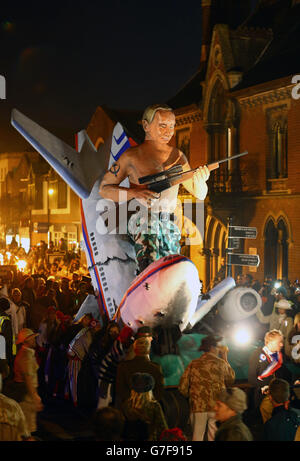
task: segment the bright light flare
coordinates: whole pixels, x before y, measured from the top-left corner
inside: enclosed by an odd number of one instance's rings
[[[244,346],[249,345],[252,339],[252,335],[250,329],[246,327],[242,326],[236,329],[233,334],[233,339],[236,344],[237,345]]]
[[[24,260],[18,260],[16,264],[18,268],[19,271],[24,271],[27,265],[27,262]]]

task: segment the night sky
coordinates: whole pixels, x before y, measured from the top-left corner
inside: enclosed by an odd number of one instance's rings
[[[148,104],[165,101],[172,97],[197,70],[200,62],[201,40],[201,1],[164,0],[160,1],[113,0],[85,1],[53,0],[49,2],[11,2],[0,6],[0,74],[6,78],[6,100],[0,100],[0,153],[31,148],[10,125],[10,111],[15,107],[67,142],[73,142],[74,133],[87,126],[97,106],[105,105],[114,109],[144,109]]]

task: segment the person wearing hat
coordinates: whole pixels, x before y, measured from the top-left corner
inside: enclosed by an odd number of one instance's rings
[[[291,302],[283,298],[274,303],[274,310],[271,316],[270,323],[270,330],[276,329],[281,331],[284,339],[284,347],[286,347],[286,341],[293,326],[293,318],[287,315],[292,312]]]
[[[247,397],[244,391],[236,387],[224,389],[218,395],[215,406],[215,418],[220,424],[215,435],[215,441],[253,441],[253,437],[249,429],[242,420],[242,414],[247,408]]]
[[[137,331],[136,338],[133,344],[134,358],[130,360],[123,360],[118,364],[116,380],[116,406],[119,408],[124,401],[130,397],[130,388],[131,378],[134,373],[139,372],[148,373],[154,378],[155,384],[153,391],[155,397],[157,401],[161,400],[164,387],[164,378],[161,366],[155,363],[150,360],[150,354],[152,338],[152,331],[147,327],[142,327]]]
[[[213,441],[216,430],[214,408],[217,394],[228,385],[233,384],[235,377],[235,372],[228,362],[227,357],[228,349],[220,345],[222,338],[213,334],[203,338],[199,350],[204,352],[199,358],[192,360],[185,370],[181,377],[178,389],[185,397],[189,399],[190,407],[190,417],[193,433],[192,441],[203,441],[207,429],[207,441]]]
[[[121,405],[121,409],[127,421],[135,421],[140,420],[146,422],[148,426],[149,435],[148,440],[153,441],[159,440],[161,433],[168,428],[160,403],[155,399],[152,392],[155,385],[155,381],[152,375],[148,373],[137,372],[132,375],[130,380],[131,384],[130,388],[131,390],[130,397]]]
[[[38,388],[38,364],[35,356],[36,340],[38,333],[34,333],[30,328],[24,328],[18,333],[17,343],[21,346],[16,356],[14,364],[14,381],[18,383],[25,383],[26,389],[26,393],[24,399],[19,403],[25,416],[29,432],[32,433],[37,430],[37,413],[43,409],[42,402],[37,390]]]
[[[96,332],[93,322],[94,320],[90,313],[83,316],[84,320],[82,321],[84,326],[71,341],[68,347],[67,356],[68,354],[67,379],[65,389],[65,398],[67,399],[71,396],[74,406],[78,406],[78,394],[77,390],[78,376],[84,359],[92,343],[94,336]],[[87,323],[88,318],[90,318],[89,322]]]

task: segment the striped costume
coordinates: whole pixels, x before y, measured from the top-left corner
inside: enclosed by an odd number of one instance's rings
[[[86,327],[79,331],[79,332],[71,342],[68,349],[68,356],[69,360],[68,365],[68,376],[65,389],[65,398],[69,398],[70,392],[75,407],[77,405],[77,384],[78,374],[81,368],[82,361],[87,353],[90,346],[92,342],[93,337],[92,328]]]

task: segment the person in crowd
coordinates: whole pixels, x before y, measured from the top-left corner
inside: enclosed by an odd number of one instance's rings
[[[137,332],[137,339],[133,342],[134,358],[130,360],[124,360],[119,363],[117,368],[116,385],[116,404],[117,408],[120,408],[122,403],[130,397],[130,388],[132,375],[137,372],[148,373],[154,378],[155,385],[153,391],[154,396],[157,401],[161,401],[164,388],[164,377],[162,371],[161,366],[151,361],[150,356],[152,337],[152,330],[148,327],[142,327]]]
[[[102,360],[99,365],[99,369],[97,378],[98,382],[98,409],[106,402],[112,402],[113,405],[115,401],[115,387],[117,371],[117,367],[121,360],[125,359],[127,352],[134,340],[133,336],[133,332],[131,328],[125,325],[113,343],[109,351]],[[95,361],[94,363],[94,369],[95,367]]]
[[[34,279],[30,276],[25,279],[25,281],[23,287],[21,290],[22,294],[22,301],[28,303],[29,306],[28,311],[29,315],[28,316],[28,325],[31,329],[32,327],[32,318],[31,320],[32,311],[34,307],[36,300],[36,296],[34,292]]]
[[[85,281],[81,281],[79,284],[79,288],[76,294],[74,304],[75,302],[75,307],[76,311],[78,311],[83,302],[88,295],[87,286],[86,282]]]
[[[41,322],[38,331],[38,335],[36,340],[38,345],[42,348],[46,348],[48,346],[52,343],[53,336],[54,336],[59,326],[59,321],[56,315],[57,310],[55,306],[48,306],[46,315]]]
[[[55,306],[49,306],[47,310],[47,314],[42,320],[39,327],[38,331],[38,335],[36,339],[37,347],[36,355],[38,360],[39,368],[38,372],[39,382],[39,387],[41,395],[45,396],[47,389],[49,393],[49,388],[52,374],[51,370],[53,363],[52,359],[53,357],[53,350],[56,338],[58,334],[60,323],[56,315],[57,310]]]
[[[275,302],[277,302],[283,299],[288,300],[288,293],[287,288],[283,285],[281,284],[280,286],[276,287],[273,288],[275,296]]]
[[[53,262],[51,265],[50,270],[50,276],[55,278],[53,279],[55,280],[59,280],[58,273],[58,264],[57,262]]]
[[[276,329],[281,331],[284,339],[284,345],[288,337],[293,325],[293,318],[288,316],[288,312],[292,311],[291,303],[285,299],[281,299],[274,303],[274,310],[271,316],[270,323],[270,327],[269,325],[270,330]]]
[[[60,311],[56,311],[57,328],[55,328],[51,331],[49,339],[50,343],[49,352],[48,350],[46,365],[46,371],[48,376],[46,384],[47,384],[46,388],[47,396],[57,397],[63,400],[67,376],[66,375],[68,362],[67,351],[69,343],[80,329],[84,327],[81,324],[77,325],[78,330],[72,330],[72,335],[69,330],[73,327],[72,322],[72,317],[65,315]],[[87,326],[92,318],[90,315],[86,324]],[[68,331],[67,338],[65,337]]]
[[[215,408],[215,418],[220,424],[215,434],[214,441],[253,441],[253,437],[248,427],[244,423],[242,419],[242,414],[247,408],[247,397],[244,391],[236,387],[223,389],[217,397]]]
[[[17,343],[21,346],[16,356],[14,364],[14,381],[18,383],[25,383],[26,389],[26,394],[24,400],[21,401],[20,404],[25,416],[29,432],[32,434],[37,431],[37,413],[43,409],[42,401],[38,393],[38,364],[35,356],[36,338],[38,334],[33,332],[31,329],[25,328],[20,331],[18,335]]]
[[[261,283],[257,280],[253,280],[251,287],[253,289],[258,293],[260,292],[261,288]]]
[[[82,328],[69,345],[68,352],[68,377],[66,385],[65,394],[65,398],[67,398],[71,395],[74,406],[78,406],[77,381],[78,375],[84,358],[87,353],[92,342],[95,331],[94,327],[99,324],[94,325],[92,322],[95,320],[93,318],[86,327]]]
[[[258,311],[257,316],[260,322],[264,324],[268,324],[270,320],[270,315],[272,314],[275,300],[275,292],[273,289],[273,280],[268,277],[266,277],[262,286],[258,293],[260,294],[262,301],[262,306],[260,310]]]
[[[5,359],[0,359],[0,442],[10,442],[30,440],[34,440],[31,436],[28,430],[26,420],[23,412],[19,404],[14,400],[8,397],[2,393],[2,382],[8,377],[10,373],[9,367]]]
[[[40,298],[46,294],[46,280],[42,277],[38,277],[36,280],[36,286],[35,288],[36,298]]]
[[[152,374],[136,372],[131,377],[131,393],[129,398],[121,404],[121,408],[126,420],[144,421],[148,424],[149,430],[149,441],[158,441],[161,433],[168,428],[164,414],[160,404],[154,397],[152,391],[155,385],[155,381]]]
[[[110,386],[112,384],[113,380],[106,378],[110,373],[107,374],[107,367],[110,368],[107,364],[107,360],[103,363],[108,354],[111,352],[113,345],[120,333],[120,328],[114,321],[110,321],[95,335],[87,356],[96,384],[96,392],[95,397],[98,404],[98,408],[104,407],[111,403],[113,396],[111,393]],[[101,383],[101,381],[105,374],[105,378]]]
[[[96,441],[110,441],[117,442],[122,440],[122,435],[124,428],[125,421],[124,417],[121,412],[117,409],[112,407],[104,407],[96,411],[92,421],[93,429],[95,436]]]
[[[36,270],[36,274],[33,275],[37,275],[37,276],[45,281],[47,280],[47,276],[48,272],[46,265],[43,263],[39,263]]]
[[[290,331],[285,344],[285,352],[289,359],[296,364],[300,364],[300,312],[295,315],[292,329]]]
[[[15,338],[13,330],[12,321],[10,317],[7,313],[11,308],[9,300],[3,297],[0,300],[0,335],[4,337],[5,343],[5,350],[6,358],[11,371],[12,370],[14,359],[14,357],[16,354]]]
[[[243,286],[248,288],[252,287],[253,281],[253,276],[250,274],[243,274]]]
[[[242,274],[238,274],[236,277],[235,283],[236,281],[236,287],[239,287],[244,286],[243,276]]]
[[[28,323],[28,316],[29,304],[24,301],[22,301],[22,293],[19,288],[15,288],[12,290],[11,299],[12,303],[15,305],[15,309],[17,320],[17,331],[15,332],[16,336],[20,330],[27,327]]]
[[[71,290],[70,290],[69,286],[70,280],[66,277],[62,277],[61,280],[61,285],[57,295],[57,300],[60,310],[66,315],[73,315],[75,312],[75,297]],[[76,305],[76,312],[78,310]]]
[[[235,381],[235,373],[233,369],[230,365],[227,358],[228,349],[221,345],[222,337],[214,335],[210,335],[202,339],[199,350],[204,352],[201,357],[191,361],[185,370],[180,380],[178,389],[185,397],[189,399],[191,412],[190,416],[193,433],[193,441],[203,441],[207,429],[207,435],[208,441],[213,441],[215,435],[216,429],[214,409],[217,393]]]
[[[81,280],[81,277],[79,273],[75,271],[72,273],[72,277],[71,286],[73,283],[73,287],[72,290],[76,293],[79,288],[79,284]]]
[[[266,395],[270,382],[274,377],[286,379],[290,382],[292,378],[291,374],[284,363],[283,355],[281,351],[283,347],[283,337],[280,331],[275,329],[269,331],[265,334],[264,341],[265,345],[254,350],[249,360],[248,377],[248,382],[252,387],[254,392],[253,399],[253,403],[254,409],[258,409]]]
[[[290,407],[290,386],[288,382],[282,379],[275,378],[270,382],[269,389],[269,397],[273,407],[271,418],[265,422],[263,432],[263,441],[294,441],[300,425],[300,415]],[[300,442],[300,437],[298,439]]]
[[[58,306],[55,297],[55,289],[51,288],[41,297],[36,299],[35,303],[31,309],[31,313],[30,317],[31,321],[31,327],[34,331],[38,331],[41,323],[46,316],[47,318],[47,311],[48,307],[54,306],[57,310]]]
[[[58,310],[58,307],[60,307],[56,298],[56,291],[54,287],[54,283],[53,282],[53,286],[47,290],[45,295],[40,298],[39,299],[39,304],[43,305],[45,307],[53,306],[54,305]]]

